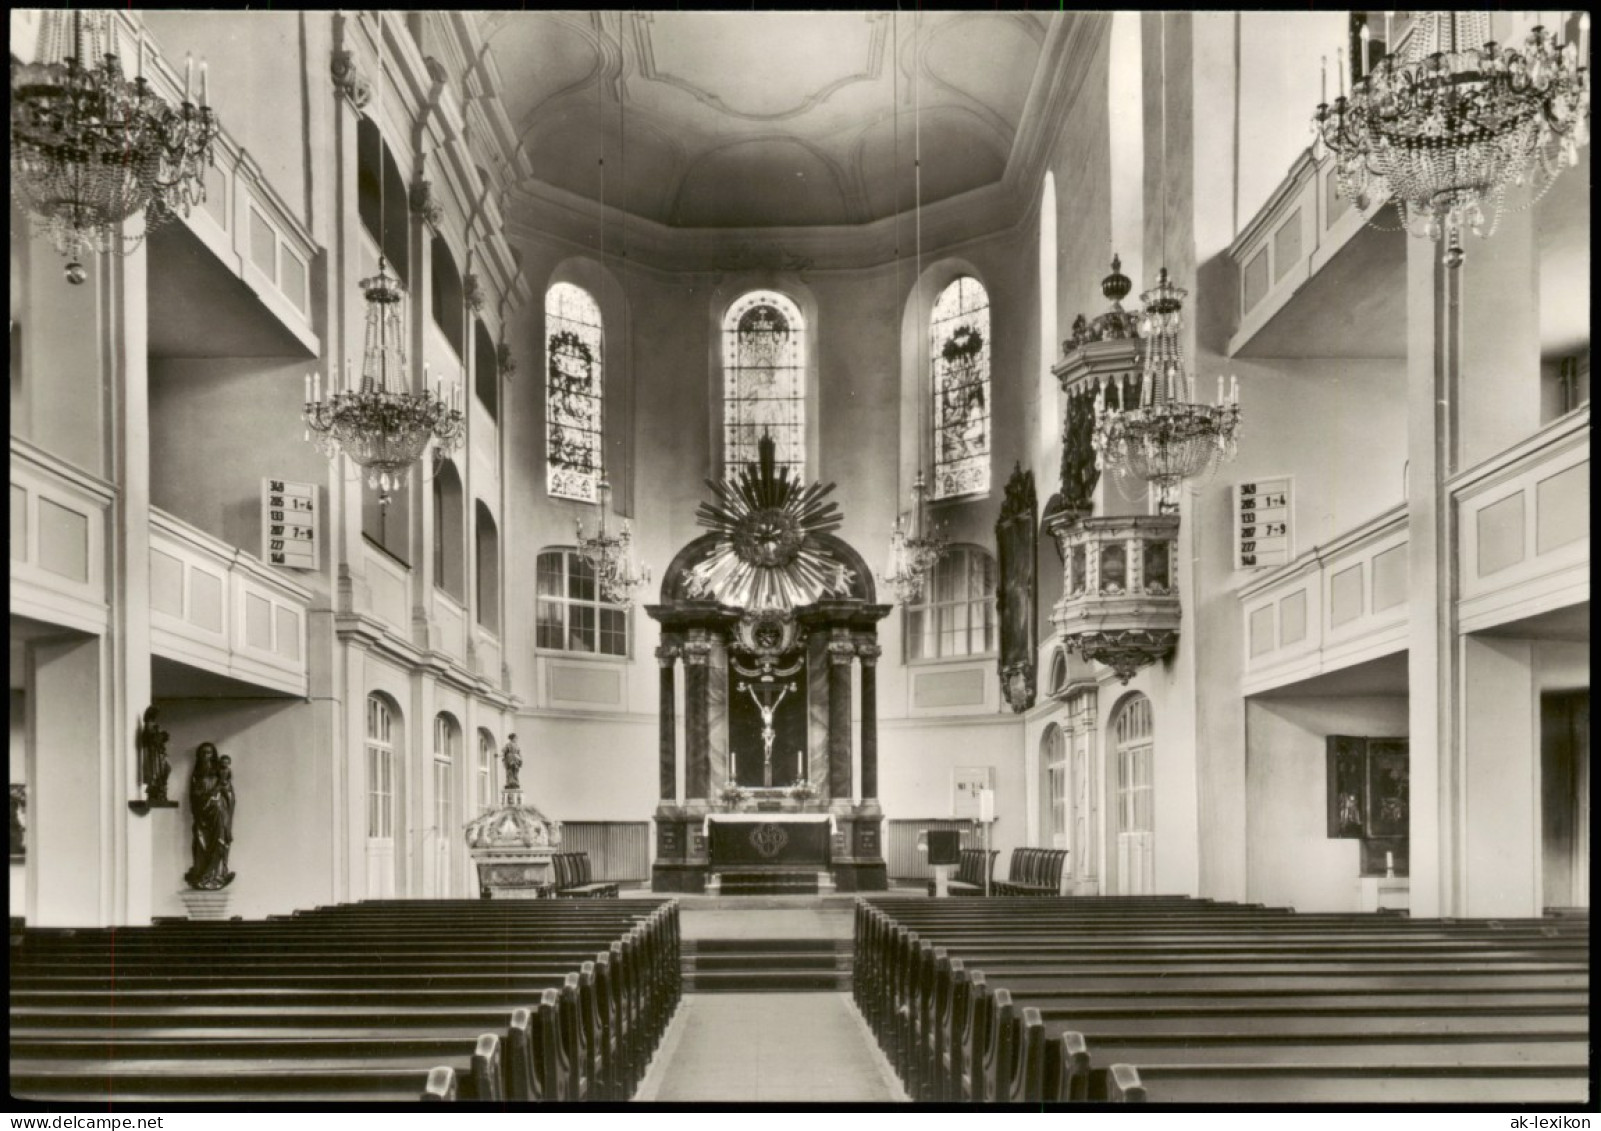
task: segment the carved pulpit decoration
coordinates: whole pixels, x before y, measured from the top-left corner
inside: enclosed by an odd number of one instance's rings
[[[682,547],[663,575],[660,604],[645,607],[662,629],[658,771],[660,784],[653,886],[656,891],[715,891],[723,875],[742,864],[818,874],[841,890],[881,890],[888,882],[878,838],[876,691],[877,624],[891,609],[875,603],[872,573],[858,553],[834,534],[843,522],[829,484],[803,483],[776,462],[774,440],[764,435],[757,444],[757,458],[724,480],[707,480],[710,499],[699,506],[696,520],[710,532]],[[676,699],[682,674],[682,791],[678,771]],[[852,710],[859,685],[862,712]]]
[[[1022,713],[1034,705],[1036,694],[1036,664],[1038,637],[1036,557],[1037,539],[1036,497],[1032,473],[1017,465],[1007,484],[996,531],[1000,575],[997,590],[997,613],[1000,629],[999,674],[1003,696],[1015,713]]]

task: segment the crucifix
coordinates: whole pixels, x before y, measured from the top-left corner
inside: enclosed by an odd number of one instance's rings
[[[788,694],[797,688],[794,680],[778,685],[771,675],[763,675],[757,683],[741,681],[737,684],[737,690],[748,694],[759,711],[762,722],[761,736],[763,744],[763,788],[772,788],[772,754],[776,733],[773,722],[777,708]]]

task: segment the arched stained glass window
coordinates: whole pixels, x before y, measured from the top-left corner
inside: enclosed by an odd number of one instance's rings
[[[724,408],[724,475],[731,478],[743,464],[757,461],[759,440],[764,433],[773,436],[777,465],[790,467],[792,478],[805,480],[805,325],[797,304],[778,292],[754,291],[743,296],[730,307],[723,324]]]
[[[591,503],[597,500],[600,474],[603,403],[602,315],[591,294],[567,282],[551,285],[546,297],[547,371],[547,494]]]
[[[930,350],[933,385],[934,477],[933,498],[938,499],[989,491],[990,480],[990,312],[987,291],[977,279],[963,275],[941,291],[932,308],[930,326]]]

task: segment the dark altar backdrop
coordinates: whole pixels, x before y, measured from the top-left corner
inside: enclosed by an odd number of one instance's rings
[[[758,677],[744,676],[731,662],[728,675],[728,706],[729,746],[734,762],[734,782],[745,788],[763,788],[763,763],[762,720],[757,703],[750,692],[739,689],[742,684],[755,688],[763,687]],[[781,688],[793,683],[794,689],[785,694],[774,712],[773,788],[787,787],[802,779],[807,747],[807,672],[804,666],[789,677],[774,676],[769,688]],[[782,670],[805,658],[800,652],[782,657],[776,666]],[[770,700],[778,694],[775,690],[757,692]]]

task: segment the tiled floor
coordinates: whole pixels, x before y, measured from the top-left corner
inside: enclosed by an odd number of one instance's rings
[[[906,1096],[846,993],[718,993],[685,995],[635,1100],[639,1102],[849,1103],[906,1102]]]

